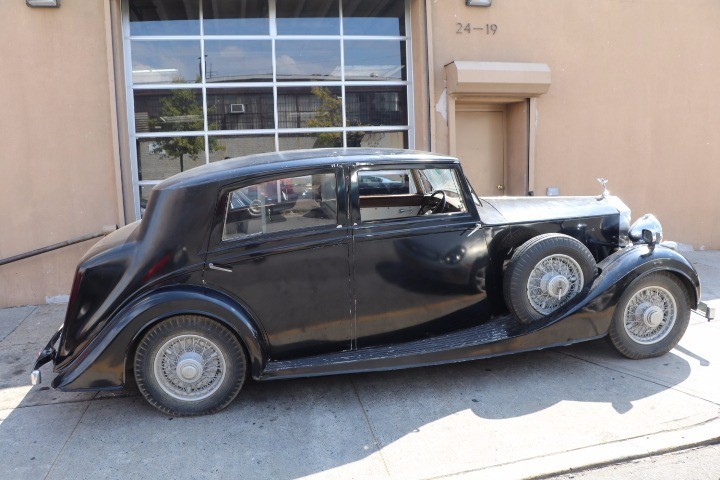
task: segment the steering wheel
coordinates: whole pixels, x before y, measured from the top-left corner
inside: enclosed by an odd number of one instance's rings
[[[431,193],[424,196],[422,204],[420,209],[417,215],[423,215],[439,213],[443,212],[446,204],[446,193],[442,190],[436,190]]]
[[[256,199],[251,201],[250,205],[248,207],[248,213],[253,217],[257,217],[261,215],[262,211],[262,203],[260,200]]]

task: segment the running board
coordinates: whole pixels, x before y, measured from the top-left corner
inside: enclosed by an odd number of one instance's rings
[[[454,362],[503,354],[513,350],[536,349],[524,342],[510,349],[503,341],[526,334],[543,327],[546,323],[535,325],[531,328],[520,325],[511,314],[478,326],[439,336],[400,344],[365,348],[353,351],[347,351],[301,358],[292,360],[270,361],[260,376],[260,380],[361,372],[372,370],[390,370],[394,369]],[[497,345],[503,342],[504,348]]]

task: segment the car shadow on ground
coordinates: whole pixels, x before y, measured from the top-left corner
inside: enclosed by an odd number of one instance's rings
[[[52,467],[51,479],[70,471],[81,472],[78,478],[110,478],[139,476],[165,459],[173,459],[161,472],[180,472],[179,477],[223,477],[223,472],[235,471],[238,478],[288,479],[323,472],[330,476],[342,466],[342,478],[354,475],[376,477],[396,475],[389,453],[380,453],[399,440],[419,443],[415,453],[436,456],[462,437],[481,450],[522,451],[523,442],[554,444],[542,438],[550,432],[578,445],[594,441],[588,430],[599,429],[599,438],[611,438],[617,422],[634,435],[647,434],[648,410],[645,400],[674,386],[640,379],[601,365],[603,357],[618,358],[603,340],[585,345],[455,364],[396,371],[268,382],[248,382],[237,399],[226,410],[214,415],[192,418],[169,418],[150,407],[134,389],[112,393],[63,393],[41,387],[35,387],[9,412],[0,426],[0,461],[20,478],[40,478]],[[687,361],[672,353],[646,364],[653,368],[671,365],[673,382],[680,383],[691,374]],[[677,415],[658,411],[652,422],[674,421]],[[525,424],[533,429],[522,432],[522,440],[503,431],[521,428]],[[558,424],[568,414],[576,417],[569,427]],[[581,358],[588,348],[594,353],[591,361]],[[516,445],[504,445],[504,438],[512,438]],[[606,424],[597,427],[599,414]],[[503,454],[506,461],[513,455]]]

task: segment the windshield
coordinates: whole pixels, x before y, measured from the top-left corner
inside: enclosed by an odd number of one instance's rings
[[[479,198],[476,194],[471,184],[467,178],[468,177],[464,177],[469,189],[471,193],[471,197],[476,206],[480,207],[482,204]]]
[[[426,194],[438,191],[442,191],[450,197],[461,199],[462,197],[458,179],[453,169],[445,168],[428,168],[417,171],[424,190]]]

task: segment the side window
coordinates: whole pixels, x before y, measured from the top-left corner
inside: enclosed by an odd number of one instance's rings
[[[250,236],[327,225],[337,225],[337,197],[336,180],[334,172],[317,174],[302,175],[259,183],[237,189],[229,193],[223,236],[223,241],[238,239]]]
[[[403,170],[361,170],[358,174],[358,187],[360,196],[370,196],[400,194],[412,194],[417,193],[417,189],[409,169]]]
[[[414,168],[399,170],[362,170],[358,172],[358,187],[361,222],[388,220],[423,215],[463,213],[467,211],[456,170],[452,168]]]

